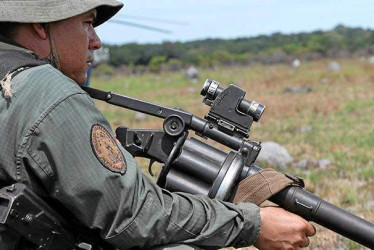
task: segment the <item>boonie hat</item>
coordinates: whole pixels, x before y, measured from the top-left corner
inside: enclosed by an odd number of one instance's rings
[[[34,23],[48,23],[63,20],[84,13],[93,9],[97,9],[97,17],[93,26],[98,26],[106,21],[116,14],[123,6],[123,3],[115,0],[0,0],[0,22]]]

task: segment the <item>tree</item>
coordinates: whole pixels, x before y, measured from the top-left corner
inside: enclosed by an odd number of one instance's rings
[[[155,73],[159,73],[161,71],[162,67],[166,62],[167,60],[165,56],[154,56],[150,61],[149,66],[150,70]]]

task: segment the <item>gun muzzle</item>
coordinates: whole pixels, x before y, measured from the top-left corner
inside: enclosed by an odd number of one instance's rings
[[[318,196],[300,187],[290,186],[272,196],[269,200],[277,204],[287,210],[300,216],[309,221],[312,221],[337,233],[346,237],[371,249],[374,249],[374,224],[361,218],[322,199]],[[246,176],[254,174],[262,169],[258,166],[252,165]]]

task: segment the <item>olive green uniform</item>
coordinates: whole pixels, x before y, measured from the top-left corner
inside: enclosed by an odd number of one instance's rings
[[[249,203],[237,205],[202,196],[183,193],[171,193],[160,188],[149,180],[141,171],[130,154],[118,145],[124,157],[127,168],[125,173],[114,172],[104,166],[95,153],[91,138],[92,128],[97,125],[105,129],[114,138],[111,128],[107,120],[95,106],[92,100],[75,82],[50,65],[46,64],[24,70],[12,79],[13,96],[9,100],[0,96],[0,182],[2,187],[18,181],[26,184],[42,197],[48,196],[59,202],[65,207],[86,227],[98,230],[102,238],[117,248],[126,249],[137,246],[143,248],[170,243],[180,243],[204,246],[234,246],[238,247],[251,245],[257,238],[260,226],[259,207]],[[6,233],[0,231],[0,238],[6,239]],[[0,42],[0,50],[6,47]],[[6,63],[0,58],[0,65]]]

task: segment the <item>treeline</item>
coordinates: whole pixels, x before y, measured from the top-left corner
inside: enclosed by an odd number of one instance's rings
[[[241,38],[229,40],[219,39],[211,39],[188,42],[183,43],[179,42],[173,43],[169,42],[165,42],[161,44],[148,44],[142,45],[133,43],[123,45],[107,46],[110,50],[110,60],[109,64],[116,67],[123,65],[134,66],[146,66],[152,70],[156,71],[160,69],[161,65],[167,67],[171,70],[179,68],[186,65],[194,65],[206,67],[220,65],[249,64],[254,62],[267,63],[277,63],[286,61],[296,57],[305,60],[324,57],[347,57],[357,53],[366,55],[374,52],[372,46],[374,43],[374,31],[369,29],[355,28],[351,28],[340,25],[330,31],[317,31],[309,33],[303,33],[284,35],[286,34],[277,33],[270,35],[263,35],[251,38]]]

